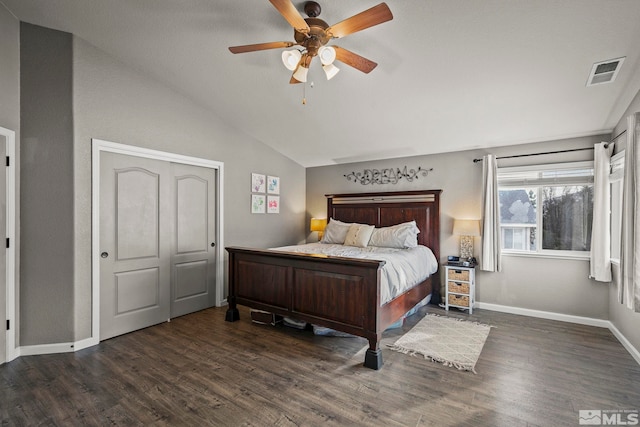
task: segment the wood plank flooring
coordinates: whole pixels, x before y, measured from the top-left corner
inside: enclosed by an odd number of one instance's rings
[[[241,307],[241,321],[233,323],[224,322],[225,308],[209,309],[103,342],[97,346],[74,353],[22,357],[0,367],[0,418],[2,425],[21,426],[43,425],[264,426],[314,426],[318,425],[359,426],[577,426],[579,409],[640,409],[640,367],[607,329],[479,310],[473,316],[428,305],[407,320],[403,328],[385,332],[383,343],[384,366],[379,372],[362,367],[366,340],[359,338],[318,337],[307,331],[251,324],[248,310]],[[428,312],[473,320],[493,326],[473,374],[385,348],[421,319]]]

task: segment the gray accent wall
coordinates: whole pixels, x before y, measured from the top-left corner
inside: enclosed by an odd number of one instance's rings
[[[640,314],[628,309],[625,305],[618,303],[617,290],[617,284],[613,283],[610,287],[609,298],[609,310],[610,320],[613,324],[627,339],[640,353]],[[627,130],[627,117],[632,114],[640,111],[640,90],[625,112],[617,125],[611,135],[612,138],[620,134],[622,131]],[[614,153],[622,151],[626,147],[627,139],[627,133],[616,141]],[[619,277],[619,266],[614,265],[614,281]]]
[[[0,102],[0,126],[13,130],[18,132],[20,123],[20,23],[0,2],[0,92],[2,95],[2,102]]]
[[[73,341],[74,275],[73,267],[74,225],[73,173],[72,54],[72,38],[70,34],[28,24],[22,22],[20,35],[21,81],[21,128],[22,132],[21,157],[21,228],[20,345],[45,344]]]
[[[501,156],[591,147],[595,143],[608,139],[608,135],[568,139],[484,150],[463,151],[424,156],[409,157],[311,168],[307,168],[307,230],[310,217],[317,216],[326,217],[326,194],[337,193],[356,193],[380,191],[396,191],[430,189],[442,189],[441,202],[441,262],[446,262],[446,255],[459,255],[459,239],[452,234],[453,218],[479,219],[481,215],[481,183],[482,163],[473,163],[473,159],[489,153]],[[608,320],[608,285],[589,280],[589,260],[575,260],[503,256],[503,271],[498,273],[478,272],[477,278],[476,297],[479,302]],[[364,185],[347,180],[343,175],[368,169],[400,168],[404,167],[433,169],[426,178],[422,177],[412,182],[401,180],[397,185]],[[528,157],[498,161],[501,167],[541,163],[553,163],[593,159],[593,151],[589,150],[559,155]],[[481,239],[476,237],[474,244],[475,254],[479,254]],[[308,234],[309,242],[318,238],[314,234]]]

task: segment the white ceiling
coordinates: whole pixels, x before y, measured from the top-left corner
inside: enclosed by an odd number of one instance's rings
[[[307,105],[302,105],[303,85],[289,85],[290,72],[281,64],[280,49],[232,55],[228,46],[293,40],[293,30],[268,0],[0,0],[20,20],[75,34],[136,69],[154,76],[207,108],[233,126],[307,167],[331,164],[525,143],[610,132],[640,88],[640,0],[386,0],[395,19],[333,42],[380,64],[368,75],[336,62],[342,72],[327,82],[317,60],[312,64],[306,91]],[[362,1],[318,0],[322,7],[321,18],[331,25],[377,4],[380,0]],[[584,86],[593,63],[625,56],[625,61],[615,83],[589,87]],[[301,12],[304,1],[293,0]]]

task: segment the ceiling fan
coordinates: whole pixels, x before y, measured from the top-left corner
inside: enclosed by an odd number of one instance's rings
[[[304,10],[309,18],[303,18],[290,0],[269,0],[273,5],[294,29],[294,42],[283,41],[228,47],[233,54],[297,46],[302,46],[302,50],[296,49],[282,52],[282,59],[286,67],[293,72],[290,83],[294,84],[307,81],[307,75],[310,64],[313,58],[318,56],[328,79],[332,78],[339,70],[333,63],[335,59],[365,73],[371,72],[378,64],[344,48],[337,46],[326,46],[332,39],[340,38],[385,22],[394,18],[386,3],[382,3],[331,26],[318,17],[321,11],[320,5],[314,1],[307,1],[304,6]]]

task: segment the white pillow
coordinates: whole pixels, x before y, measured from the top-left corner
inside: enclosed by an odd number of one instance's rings
[[[349,229],[344,242],[345,246],[367,247],[368,244],[375,227],[371,225],[357,224],[352,224]]]
[[[417,235],[421,232],[414,221],[412,221],[388,227],[376,228],[373,232],[368,245],[381,247],[400,248],[412,248],[418,246]]]
[[[345,239],[351,225],[351,223],[346,223],[330,218],[329,222],[325,228],[321,243],[332,244],[344,244]]]

